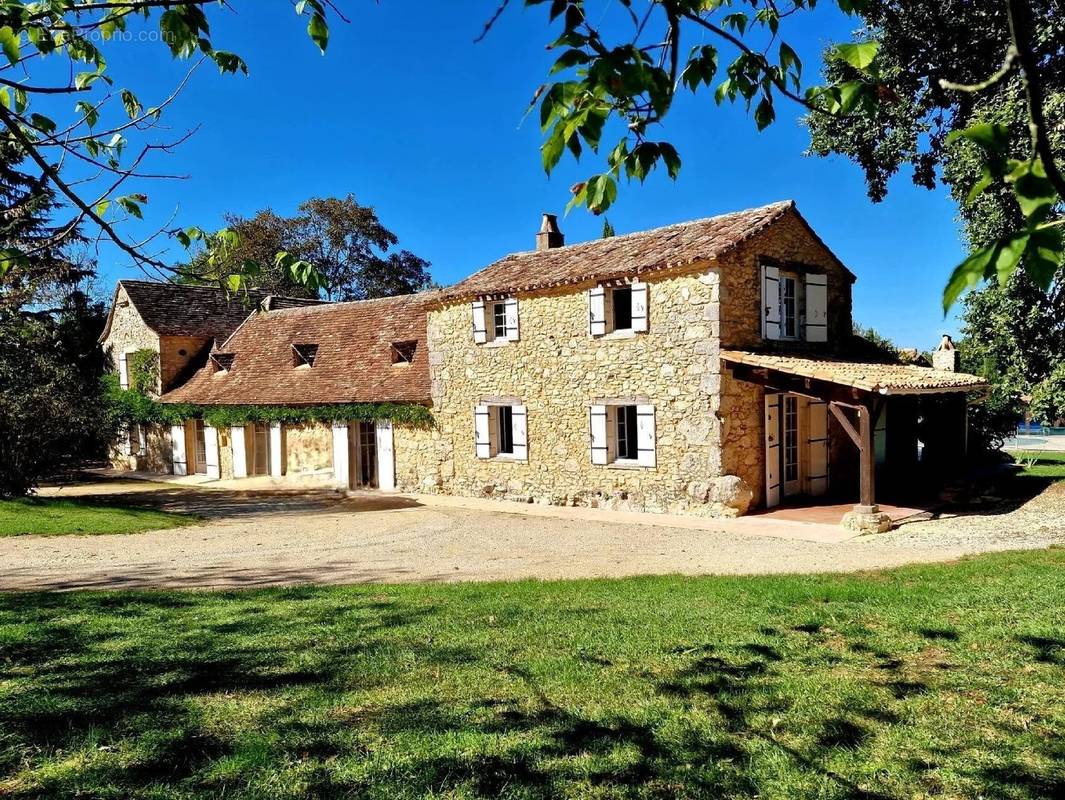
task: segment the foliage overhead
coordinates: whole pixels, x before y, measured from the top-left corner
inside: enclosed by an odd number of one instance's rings
[[[1062,260],[1063,242],[1055,210],[1065,197],[1065,182],[1052,152],[1044,98],[1049,74],[1061,74],[1059,38],[1046,35],[1048,24],[1040,12],[1060,6],[1060,0],[1006,0],[998,10],[973,12],[982,18],[976,38],[995,30],[1005,35],[975,47],[967,29],[948,17],[944,24],[956,41],[935,28],[940,11],[918,23],[919,15],[905,16],[909,3],[874,0],[836,0],[837,8],[866,22],[855,41],[836,44],[826,52],[823,84],[805,83],[802,62],[785,37],[787,18],[813,8],[814,0],[794,0],[786,6],[771,0],[619,0],[631,23],[621,32],[602,27],[586,0],[525,0],[526,6],[547,6],[550,20],[562,28],[549,47],[559,52],[550,79],[534,95],[545,139],[540,153],[549,174],[567,151],[578,160],[585,152],[604,153],[606,170],[574,185],[569,207],[583,206],[600,215],[615,201],[621,179],[642,181],[660,165],[675,179],[682,161],[675,145],[657,135],[681,89],[745,106],[760,131],[775,121],[780,98],[800,104],[819,125],[857,129],[860,142],[882,145],[859,153],[875,196],[886,190],[886,179],[907,158],[914,162],[919,183],[932,182],[937,155],[943,148],[968,146],[980,149],[981,179],[968,199],[975,203],[983,192],[1006,190],[1018,210],[1017,224],[973,253],[954,270],[943,293],[947,310],[964,291],[991,277],[1006,278],[1020,264],[1036,284],[1046,290]],[[956,126],[955,109],[966,110],[1008,82],[1021,87],[1028,135],[1024,147],[1011,150],[1007,132],[984,124]],[[982,48],[998,61],[991,72],[977,72],[973,52]],[[930,124],[947,129],[931,131],[929,150],[921,149]],[[880,25],[902,31],[897,37],[881,37]],[[912,46],[885,52],[884,43],[897,44],[896,38]],[[988,7],[955,0],[943,6]],[[927,35],[928,43],[919,47],[910,40]],[[681,40],[701,43],[684,50]],[[1061,13],[1048,28],[1060,27]]]
[[[381,223],[372,207],[361,206],[351,194],[343,198],[312,198],[300,204],[297,215],[285,218],[266,208],[248,219],[232,214],[226,216],[227,229],[236,237],[232,246],[225,250],[215,247],[202,249],[182,272],[192,282],[217,282],[220,277],[240,271],[255,275],[247,281],[260,289],[298,296],[317,296],[320,291],[329,300],[354,300],[407,294],[422,290],[430,286],[429,262],[405,250],[388,252],[398,244],[398,237]],[[294,279],[290,266],[306,264],[315,282]]]
[[[1035,387],[1032,395],[1031,406],[1031,411],[1033,418],[1058,426],[1065,426],[1065,360],[1057,365],[1047,377]]]
[[[111,242],[144,270],[166,273],[170,268],[153,249],[157,239],[171,238],[187,245],[206,236],[198,229],[160,229],[155,235],[136,242],[120,231],[123,221],[142,218],[149,194],[130,185],[142,179],[170,177],[147,169],[151,157],[171,150],[191,135],[191,131],[168,140],[156,137],[162,117],[200,64],[210,61],[223,73],[248,73],[248,66],[238,54],[215,46],[210,21],[230,4],[211,0],[123,0],[119,2],[94,2],[90,0],[0,0],[0,119],[3,147],[13,148],[34,168],[33,180],[46,185],[67,208],[71,218],[57,226],[53,244],[59,245],[76,234],[82,224],[95,228],[100,238]],[[109,68],[108,56],[144,31],[155,34],[174,60],[196,60],[168,97],[143,101],[125,79]],[[307,36],[324,52],[328,43],[327,0],[299,0],[293,4],[296,14],[307,22]],[[7,241],[0,255],[0,273],[34,269],[34,250],[29,242]],[[243,272],[236,272],[232,285],[241,285]]]

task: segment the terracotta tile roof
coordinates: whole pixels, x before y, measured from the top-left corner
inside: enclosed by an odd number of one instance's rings
[[[221,340],[228,337],[251,313],[268,299],[271,307],[289,307],[320,303],[321,301],[284,297],[257,290],[249,291],[247,297],[243,295],[229,299],[218,287],[200,287],[153,281],[121,280],[118,285],[124,289],[147,326],[161,336],[194,336]],[[109,316],[101,341],[109,333],[111,321]]]
[[[723,361],[782,372],[791,375],[825,381],[862,390],[891,395],[975,390],[987,386],[987,382],[978,376],[906,364],[869,363],[810,356],[800,356],[725,350],[720,354]]]
[[[426,325],[427,294],[259,312],[249,317],[217,351],[233,356],[230,370],[219,370],[217,363],[208,363],[185,384],[163,396],[162,402],[186,402],[207,405],[247,404],[292,405],[369,402],[430,402]],[[393,366],[391,344],[395,341],[417,341],[414,357],[411,364]],[[313,366],[294,367],[294,344],[318,346]]]
[[[447,300],[456,300],[486,294],[532,290],[672,268],[720,256],[758,232],[790,211],[798,215],[793,201],[784,201],[761,207],[624,235],[556,248],[512,254],[497,261],[444,291],[442,297]]]

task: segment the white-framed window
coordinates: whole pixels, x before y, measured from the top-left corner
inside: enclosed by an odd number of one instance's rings
[[[653,405],[619,401],[592,405],[589,412],[590,426],[590,447],[592,464],[645,467],[656,467],[656,432],[655,409]]]
[[[763,265],[761,269],[762,287],[762,336],[768,340],[804,340],[810,342],[827,342],[827,276],[819,273],[802,273],[786,270],[770,265]]]
[[[646,332],[648,328],[648,284],[639,281],[597,285],[589,290],[589,333],[593,336],[600,336],[613,333],[631,333]]]
[[[479,343],[517,341],[519,337],[518,299],[514,297],[480,299],[472,303],[472,318],[474,342]]]
[[[475,449],[477,458],[525,461],[528,457],[527,409],[524,405],[513,403],[487,403],[476,406],[474,415]]]

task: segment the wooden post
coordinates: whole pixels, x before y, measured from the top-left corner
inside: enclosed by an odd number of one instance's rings
[[[875,503],[875,451],[873,437],[873,415],[872,410],[868,405],[864,405],[858,409],[860,443],[859,447],[860,469],[860,510],[865,513],[874,513],[878,510]]]

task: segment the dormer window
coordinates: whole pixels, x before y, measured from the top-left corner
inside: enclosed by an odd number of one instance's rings
[[[413,362],[417,348],[417,340],[393,342],[391,345],[391,360],[393,365],[411,364]]]
[[[218,371],[226,372],[231,369],[236,355],[232,353],[215,353],[210,356]]]
[[[313,366],[318,352],[318,344],[292,344],[293,356],[293,362],[295,367],[300,367],[304,366],[309,367]]]

